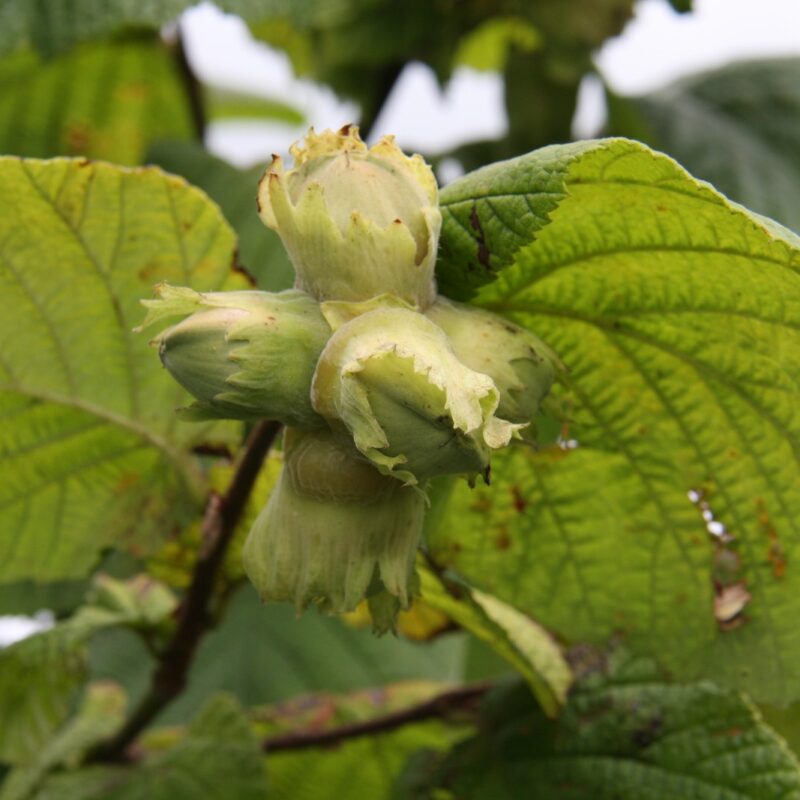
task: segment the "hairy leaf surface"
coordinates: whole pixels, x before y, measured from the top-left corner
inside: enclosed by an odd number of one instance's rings
[[[201,501],[202,481],[187,449],[210,433],[207,427],[179,423],[173,409],[186,403],[186,396],[163,369],[145,336],[131,332],[142,317],[140,298],[151,296],[153,283],[163,280],[211,291],[230,283],[234,236],[215,205],[199,191],[155,169],[128,170],[64,158],[49,162],[4,158],[0,160],[0,291],[3,300],[0,334],[0,583],[30,578],[40,581],[80,577],[94,564],[101,549],[113,542],[144,546],[166,533]]]
[[[800,610],[800,575],[793,564],[800,550],[800,263],[797,237],[776,224],[742,210],[691,177],[669,159],[625,139],[550,148],[470,175],[443,191],[446,276],[479,271],[483,247],[490,253],[476,302],[530,328],[556,350],[571,371],[556,398],[570,414],[565,446],[537,453],[521,446],[494,459],[492,490],[456,488],[449,511],[430,539],[434,556],[567,638],[599,640],[617,631],[682,676],[712,675],[778,703],[800,696],[800,632],[794,622]]]
[[[673,800],[680,797],[701,800],[788,800],[800,797],[800,765],[781,739],[765,725],[748,700],[736,692],[724,690],[707,681],[682,686],[666,683],[649,662],[613,659],[609,674],[593,674],[585,678],[571,697],[565,714],[556,722],[547,722],[521,687],[510,688],[488,699],[480,735],[463,743],[438,765],[431,765],[429,777],[418,771],[416,791],[401,796],[430,799],[447,796],[469,799],[509,800],[536,797],[602,800]]]

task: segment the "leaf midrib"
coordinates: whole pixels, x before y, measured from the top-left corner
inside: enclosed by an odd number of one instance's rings
[[[122,345],[122,349],[127,369],[128,384],[127,388],[132,413],[136,414],[138,407],[138,395],[134,380],[136,373],[133,357],[130,326],[126,323],[111,283],[109,272],[114,268],[112,263],[106,271],[84,237],[80,229],[75,227],[63,213],[61,209],[45,192],[34,176],[27,162],[22,158],[19,163],[23,172],[31,185],[44,203],[51,208],[53,212],[72,235],[84,253],[88,261],[103,284],[108,295],[111,309],[118,326]],[[120,204],[119,219],[123,220],[125,173],[119,175],[120,191]],[[91,189],[96,173],[93,169],[91,176],[91,182],[83,196],[82,219],[87,208]],[[117,233],[121,234],[121,226],[118,222]]]
[[[161,436],[136,420],[115,412],[84,399],[39,389],[33,389],[20,386],[0,384],[0,392],[7,392],[20,395],[25,398],[69,408],[86,413],[135,435],[148,445],[157,449],[176,467],[185,484],[191,491],[196,500],[200,500],[204,495],[204,483],[201,472],[192,462],[190,457]]]

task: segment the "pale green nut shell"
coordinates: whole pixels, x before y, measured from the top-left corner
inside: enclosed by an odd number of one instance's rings
[[[514,423],[524,424],[532,422],[551,386],[557,372],[563,370],[562,364],[553,350],[532,333],[490,312],[440,297],[424,313],[446,333],[458,358],[472,369],[490,375],[500,393],[497,415]],[[524,437],[532,427],[523,431]]]
[[[412,485],[442,474],[486,475],[491,450],[506,445],[518,427],[494,416],[500,397],[491,377],[468,368],[456,357],[444,332],[423,315],[407,308],[387,307],[368,311],[343,324],[333,334],[321,356],[312,383],[312,405],[335,429],[352,438],[358,450],[384,473]]]
[[[266,418],[305,428],[319,428],[325,424],[310,404],[310,385],[317,360],[331,332],[316,301],[307,294],[297,290],[274,293],[254,291],[199,293],[189,289],[163,285],[157,288],[159,299],[146,302],[150,311],[145,324],[169,316],[189,314],[184,320],[162,332],[155,340],[162,362],[177,381],[198,400],[183,412],[189,419],[228,418],[250,420]]]
[[[285,463],[278,482],[268,502],[251,529],[244,547],[244,568],[263,601],[289,601],[300,611],[312,604],[329,613],[342,613],[353,610],[365,596],[374,599],[383,612],[375,626],[382,631],[392,628],[396,611],[409,606],[416,584],[414,562],[421,535],[425,503],[422,493],[384,476],[360,458],[353,448],[337,440],[330,431],[303,432],[288,428],[285,437]]]
[[[277,155],[261,179],[258,195],[259,214],[266,225],[279,233],[296,271],[296,286],[320,300],[365,300],[382,293],[390,293],[417,307],[426,308],[435,298],[434,268],[441,222],[436,181],[430,168],[418,154],[408,158],[394,143],[393,137],[385,137],[369,149],[360,138],[356,126],[347,126],[338,132],[309,133],[305,140],[291,147],[295,167],[287,171]]]

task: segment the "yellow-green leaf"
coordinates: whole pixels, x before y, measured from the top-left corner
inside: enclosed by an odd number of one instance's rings
[[[545,713],[553,718],[565,701],[572,677],[570,668],[558,645],[542,627],[529,617],[491,595],[462,585],[451,585],[418,561],[422,599],[432,606],[446,613],[457,623],[488,644],[526,679]]]
[[[179,423],[173,411],[188,399],[161,367],[146,337],[131,332],[142,316],[140,299],[151,295],[153,284],[163,279],[204,290],[221,289],[230,281],[235,238],[217,209],[202,193],[154,168],[129,170],[77,160],[33,161],[5,158],[0,159],[0,412],[0,583],[29,578],[44,581],[81,576],[94,564],[101,549],[115,542],[146,549],[193,513],[202,502],[203,480],[188,449],[210,433],[208,427]]]
[[[616,633],[684,678],[708,675],[778,703],[800,697],[800,632],[795,624],[800,607],[800,385],[800,240],[786,229],[727,201],[709,186],[695,180],[670,159],[628,140],[612,140],[553,147],[473,173],[443,190],[445,274],[450,281],[471,272],[483,286],[475,301],[532,330],[556,350],[571,372],[555,398],[572,412],[564,445],[537,453],[521,446],[494,459],[492,489],[455,489],[448,512],[429,540],[435,558],[462,571],[477,586],[531,614],[546,627],[571,640],[601,640]]]

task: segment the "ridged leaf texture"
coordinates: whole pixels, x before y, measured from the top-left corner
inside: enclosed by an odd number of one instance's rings
[[[102,547],[124,542],[142,551],[202,504],[203,480],[188,449],[209,433],[209,428],[178,423],[174,410],[188,399],[161,367],[145,336],[131,331],[143,318],[139,300],[152,294],[152,285],[162,279],[208,291],[233,284],[231,265],[236,239],[215,205],[199,191],[155,169],[128,170],[81,160],[28,161],[7,157],[0,160],[0,292],[0,419],[0,583],[31,577],[41,582],[81,576],[94,564]]]
[[[458,746],[443,762],[418,773],[416,791],[396,796],[422,798],[457,797],[464,800],[512,800],[535,797],[577,800],[674,800],[679,797],[706,800],[793,800],[800,797],[800,766],[781,739],[766,726],[745,696],[706,681],[678,686],[665,681],[651,663],[615,656],[609,665],[599,659],[589,663],[590,670],[573,693],[564,715],[555,722],[546,721],[522,688],[510,688],[487,699],[479,735]]]
[[[667,158],[625,139],[553,147],[481,170],[443,190],[444,232],[443,283],[454,286],[461,276],[474,276],[475,302],[531,329],[556,350],[570,371],[554,398],[568,416],[564,446],[535,451],[521,446],[494,458],[492,489],[455,488],[441,523],[430,537],[433,557],[570,640],[602,640],[613,633],[624,635],[639,652],[651,653],[681,677],[711,676],[778,703],[800,696],[800,632],[794,623],[800,610],[800,575],[796,567],[800,528],[800,386],[800,240],[787,230],[728,201]]]

